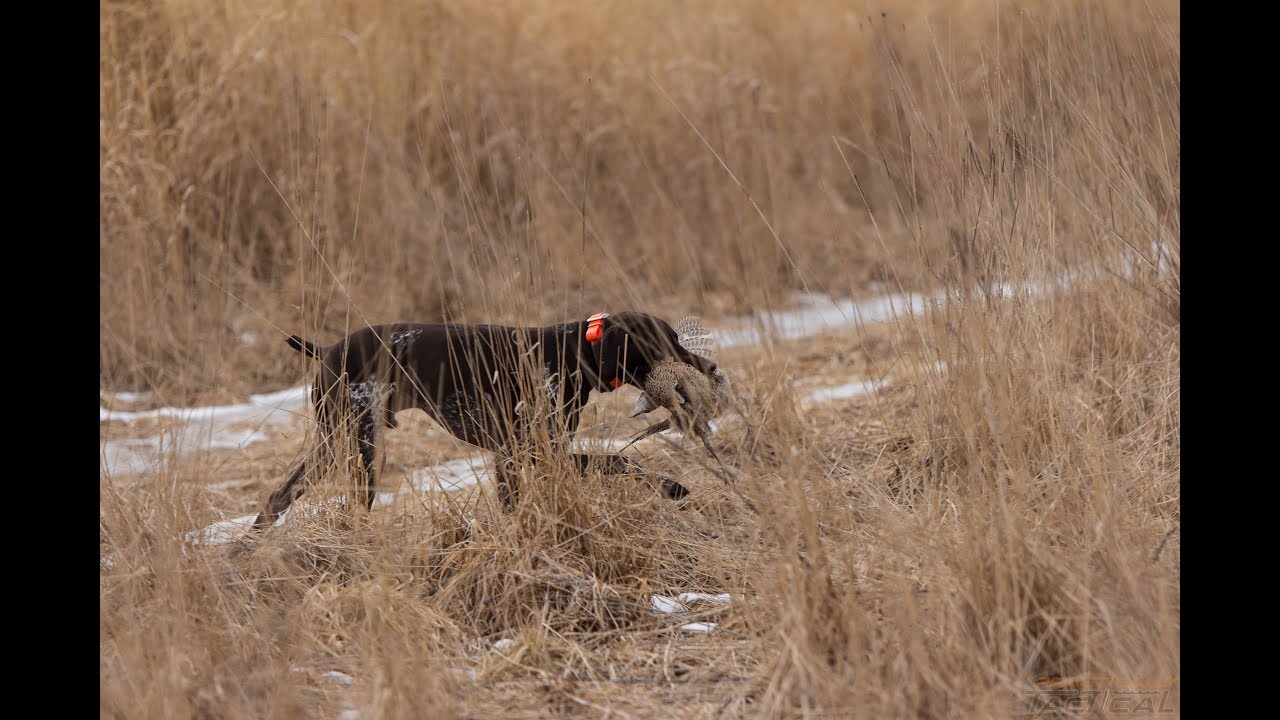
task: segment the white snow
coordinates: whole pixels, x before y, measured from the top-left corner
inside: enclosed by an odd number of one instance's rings
[[[795,296],[801,306],[797,309],[781,311],[764,311],[738,320],[729,328],[716,331],[717,345],[722,348],[761,343],[765,338],[780,339],[796,339],[821,333],[831,329],[880,322],[921,312],[928,302],[937,300],[917,294],[890,294],[861,301],[846,299],[835,300],[813,293],[800,293]]]
[[[110,440],[105,442],[100,447],[102,472],[110,475],[135,474],[146,472],[153,469],[159,464],[162,454],[163,438],[145,438],[141,439]]]
[[[255,514],[214,522],[201,530],[188,532],[185,537],[188,543],[201,546],[211,546],[228,544],[248,535],[257,517]],[[272,526],[279,526],[295,517],[306,519],[312,518],[327,509],[334,508],[347,509],[350,505],[350,499],[345,495],[332,496],[318,500],[304,495],[276,519]],[[380,493],[375,496],[375,507],[393,504],[399,496],[395,493]]]
[[[138,392],[120,391],[122,392],[110,393],[111,397],[117,402],[125,404],[134,405],[149,400],[152,395],[150,392]]]
[[[889,293],[861,300],[831,298],[817,293],[801,292],[792,296],[799,306],[791,310],[763,311],[731,321],[728,326],[714,331],[716,346],[723,348],[760,343],[768,339],[797,339],[822,333],[829,330],[882,322],[921,313],[928,307],[948,302],[946,293],[940,292],[928,296],[917,293]],[[1031,297],[1069,286],[1076,278],[1077,273],[1065,272],[1043,281],[1026,283],[1016,287],[1008,281],[988,288],[990,295],[997,297],[1013,297],[1019,294]]]
[[[322,673],[321,677],[332,680],[344,686],[350,686],[353,682],[353,678],[348,674],[338,671],[329,671]]]
[[[428,492],[436,489],[451,492],[471,486],[492,476],[492,471],[482,454],[472,454],[443,464],[414,470],[411,479],[414,488],[420,492]]]
[[[241,448],[269,437],[266,433],[252,429],[212,429],[207,436],[177,438],[170,436],[113,440],[104,441],[100,447],[102,472],[113,476],[144,473],[155,469],[168,451],[189,452],[202,449]]]
[[[677,599],[679,603],[688,603],[699,600],[706,601],[718,604],[728,604],[730,601],[730,593],[711,594],[692,592],[686,592],[680,594]]]
[[[100,422],[130,422],[146,419],[174,418],[182,421],[183,425],[172,433],[153,438],[106,440],[100,446],[102,472],[112,476],[147,472],[156,468],[167,453],[224,448],[240,448],[269,438],[263,427],[280,426],[296,420],[305,411],[310,388],[298,386],[271,393],[250,395],[246,404],[185,408],[165,407],[143,411],[121,411],[100,407]],[[253,422],[253,428],[236,428],[230,426]]]
[[[658,611],[667,614],[671,614],[685,611],[687,608],[680,602],[670,597],[659,595],[655,595],[651,597],[651,602]]]
[[[250,395],[246,403],[220,406],[166,407],[143,411],[125,411],[113,410],[100,406],[100,422],[118,421],[127,422],[143,419],[174,418],[186,423],[225,424],[247,421],[267,422],[283,415],[293,416],[294,412],[305,408],[310,391],[308,386],[297,386],[270,393]]]
[[[233,519],[215,522],[199,531],[188,532],[185,537],[187,542],[194,545],[209,546],[228,544],[237,540],[246,535],[252,527],[257,515],[253,514]],[[276,520],[275,525],[282,523],[287,512]]]
[[[882,386],[882,382],[870,380],[861,380],[832,387],[819,388],[809,392],[803,397],[803,401],[810,403],[821,403],[858,397],[869,394]]]
[[[719,604],[727,604],[731,601],[729,593],[712,594],[693,592],[683,592],[675,598],[656,594],[651,596],[651,604],[660,612],[666,614],[677,614],[689,611],[688,604],[696,601],[704,601]]]
[[[674,599],[668,596],[658,595],[651,596],[651,602],[658,611],[665,614],[681,614],[688,611],[687,603],[698,601],[704,601],[719,604],[727,604],[731,601],[729,593],[712,594],[693,592],[683,592]],[[684,631],[694,633],[706,633],[710,632],[718,627],[717,623],[703,622],[690,622],[677,626]]]

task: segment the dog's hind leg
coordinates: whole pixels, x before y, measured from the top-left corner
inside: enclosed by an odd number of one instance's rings
[[[366,383],[352,386],[351,401],[355,419],[356,434],[363,472],[360,486],[357,492],[357,498],[370,510],[376,496],[375,491],[378,473],[376,444],[380,424],[385,423],[387,411],[381,406],[386,400],[378,396],[380,389],[377,383]]]
[[[271,494],[264,509],[255,520],[254,529],[262,530],[274,523],[306,489],[306,472],[309,465],[322,471],[330,464],[334,456],[332,444],[335,440],[330,420],[333,414],[325,404],[319,404],[317,417],[321,427],[321,433],[314,451],[310,456],[304,456],[297,464],[286,481]]]
[[[498,495],[506,511],[511,511],[519,500],[519,475],[514,459],[499,451],[494,457],[495,465],[495,476]]]
[[[375,493],[378,471],[376,453],[376,424],[380,418],[375,418],[374,413],[367,413],[360,418],[358,428],[359,448],[363,469],[363,477],[362,484],[359,490],[359,500],[365,505],[366,509],[371,509],[375,498]]]
[[[313,458],[304,457],[293,470],[287,480],[270,495],[265,508],[257,517],[254,524],[255,529],[263,529],[275,522],[306,489],[306,472],[310,464],[321,470],[330,466],[337,457],[335,444],[340,442],[342,409],[321,401],[318,405],[317,418],[322,430]],[[363,475],[356,496],[368,508],[372,507],[377,476],[376,455],[377,425],[383,418],[372,405],[371,397],[363,391],[367,389],[357,384],[349,397],[352,410]]]
[[[269,526],[300,496],[305,492],[305,484],[304,480],[307,461],[304,457],[298,464],[287,480],[271,494],[263,511],[259,514],[254,523],[254,529],[263,529]]]

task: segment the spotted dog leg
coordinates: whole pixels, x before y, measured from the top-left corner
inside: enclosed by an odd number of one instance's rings
[[[496,483],[499,497],[506,511],[513,510],[519,499],[519,476],[514,459],[499,452],[495,457],[495,469]]]
[[[307,462],[305,458],[297,463],[297,465],[287,480],[271,494],[266,507],[257,517],[254,523],[255,529],[262,529],[273,524],[278,517],[299,497],[305,492],[305,484],[304,479]]]
[[[381,383],[368,382],[352,385],[350,396],[363,472],[360,486],[357,491],[357,499],[370,510],[374,501],[378,470],[376,460],[376,446],[380,425],[386,423],[386,391]]]

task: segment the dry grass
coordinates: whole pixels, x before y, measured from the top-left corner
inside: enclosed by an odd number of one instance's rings
[[[722,420],[716,442],[760,514],[749,512],[704,465],[698,445],[652,438],[632,450],[695,491],[683,511],[643,484],[547,466],[526,478],[520,509],[502,514],[489,487],[408,497],[372,514],[322,502],[253,543],[197,548],[183,538],[211,521],[252,511],[309,440],[307,425],[251,449],[171,456],[154,472],[101,479],[101,715],[115,717],[386,717],[1013,717],[1025,711],[1038,678],[1143,678],[1179,693],[1180,29],[1173,3],[884,3],[859,7],[814,0],[793,11],[759,2],[615,3],[198,3],[176,0],[101,4],[101,353],[103,387],[156,391],[157,403],[211,402],[298,383],[305,367],[277,329],[326,342],[368,321],[453,319],[541,324],[626,308],[718,318],[784,303],[791,290],[865,296],[871,286],[946,294],[919,315],[721,353],[739,406]],[[386,438],[387,480],[467,451],[405,412]],[[695,591],[732,593],[732,604],[695,609],[719,630],[692,636],[649,606],[651,595]],[[625,437],[647,423],[623,419],[634,394],[613,393],[586,412],[589,434]],[[807,391],[855,378],[886,379],[873,395],[827,403],[806,400]],[[335,472],[306,497],[344,496]],[[171,428],[105,426],[104,435],[169,432]]]

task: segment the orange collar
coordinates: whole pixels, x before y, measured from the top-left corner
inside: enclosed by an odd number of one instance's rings
[[[585,337],[589,344],[594,345],[598,342],[602,335],[603,331],[603,321],[609,314],[601,312],[593,315],[588,319],[588,324]],[[616,377],[609,382],[611,387],[616,389],[625,383]]]
[[[588,319],[588,325],[585,337],[589,344],[594,345],[601,337],[604,318],[608,317],[608,313],[601,312],[593,315]]]

